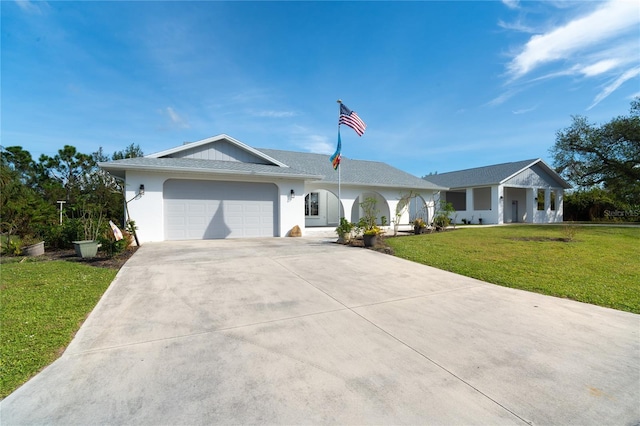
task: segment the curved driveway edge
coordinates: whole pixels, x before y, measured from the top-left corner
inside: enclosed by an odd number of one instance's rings
[[[500,287],[364,249],[346,247],[315,239],[217,240],[144,244],[120,271],[63,356],[0,403],[0,424],[295,424],[640,424],[640,316],[577,302]]]

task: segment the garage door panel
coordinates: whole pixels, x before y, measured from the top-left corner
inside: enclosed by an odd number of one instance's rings
[[[256,183],[182,180],[167,180],[164,187],[165,238],[169,240],[192,239],[209,239],[275,236],[277,200],[278,191],[274,184]]]

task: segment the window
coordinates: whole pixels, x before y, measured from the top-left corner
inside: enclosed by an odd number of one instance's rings
[[[466,192],[458,192],[448,191],[443,194],[445,194],[445,201],[452,204],[454,209],[457,211],[466,211]]]
[[[305,196],[305,216],[318,216],[319,214],[318,204],[319,194],[315,192],[311,192]]]
[[[550,209],[551,211],[555,211],[556,209],[556,200],[555,191],[551,191],[550,194]]]
[[[545,210],[545,190],[543,189],[538,189],[537,194],[537,210],[541,211]]]
[[[481,188],[473,188],[473,198],[474,210],[491,210],[491,187],[485,187]]]

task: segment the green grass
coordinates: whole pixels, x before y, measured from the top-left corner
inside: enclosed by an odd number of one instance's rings
[[[37,261],[39,262],[3,263],[0,267],[0,398],[3,398],[43,368],[59,357],[88,314],[94,307],[115,276],[117,271],[112,269],[98,268],[71,262],[57,261]]]
[[[524,226],[512,225],[503,227],[465,228],[449,232],[415,236],[388,238],[387,242],[399,257],[500,285],[545,294],[636,313],[640,313],[640,228],[571,226],[563,225]],[[569,242],[559,240],[571,237]]]

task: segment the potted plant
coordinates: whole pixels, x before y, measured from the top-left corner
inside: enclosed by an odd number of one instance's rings
[[[22,240],[22,244],[21,251],[23,255],[28,256],[39,256],[44,254],[44,241],[31,235],[27,235]]]
[[[371,247],[376,244],[378,235],[382,234],[382,230],[376,224],[376,219],[378,212],[376,208],[377,200],[373,197],[367,197],[360,205],[364,213],[357,225],[358,230],[362,230],[364,245],[366,247]]]
[[[382,231],[379,227],[374,225],[374,226],[364,230],[363,234],[363,238],[364,246],[367,247],[371,247],[375,246],[377,242],[377,238],[382,232]]]
[[[102,212],[101,210],[98,214],[95,210],[88,210],[83,212],[82,216],[80,218],[84,239],[82,240],[73,241],[75,251],[77,256],[84,258],[92,258],[96,256],[98,249],[101,245],[97,240],[98,235],[101,229],[104,225],[104,220]]]
[[[425,221],[421,218],[416,218],[413,222],[414,230],[414,234],[419,235],[417,234],[422,234],[425,230],[426,229],[426,225]]]
[[[350,222],[345,218],[341,216],[340,220],[340,224],[336,227],[335,231],[338,235],[338,243],[343,244],[348,243],[351,238],[351,233],[356,225]]]

